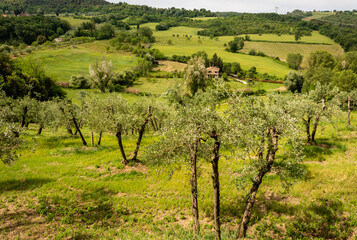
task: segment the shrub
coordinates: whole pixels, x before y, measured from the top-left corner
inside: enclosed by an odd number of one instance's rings
[[[75,76],[77,75],[73,75],[70,80],[69,83],[69,87],[79,89],[88,89],[90,86],[88,79],[85,76],[81,75]]]
[[[251,49],[248,53],[250,55],[256,55],[256,50],[255,49]]]

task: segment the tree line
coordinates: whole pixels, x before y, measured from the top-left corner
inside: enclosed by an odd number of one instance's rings
[[[59,18],[43,16],[44,15],[33,15],[35,16],[23,17],[4,17],[0,16],[0,42],[8,42],[12,45],[17,42],[22,42],[30,46],[33,42],[37,41],[40,36],[45,39],[44,41],[48,40],[52,41],[53,39],[58,37],[62,35],[71,29],[71,27],[67,21],[60,20]]]

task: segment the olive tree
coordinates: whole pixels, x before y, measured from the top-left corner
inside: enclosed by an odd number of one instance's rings
[[[16,117],[11,107],[12,99],[5,97],[5,94],[0,92],[0,159],[4,164],[8,164],[10,165],[14,163],[18,159],[18,155],[16,153],[16,149],[20,146],[23,141],[20,137],[21,132],[21,128],[14,121]]]
[[[353,104],[353,101],[356,100],[357,82],[357,74],[355,73],[351,70],[343,70],[343,71],[336,73],[334,77],[334,81],[336,86],[341,90],[345,92],[346,92],[347,97],[347,123],[349,127],[351,124],[350,118],[351,112],[351,104]]]
[[[100,146],[101,144],[102,137],[104,133],[107,129],[110,113],[108,113],[108,111],[105,106],[105,100],[101,99],[102,98],[92,97],[90,96],[85,99],[84,103],[83,112],[83,117],[85,124],[89,129],[91,133],[91,145],[94,146],[94,133],[98,133],[98,138],[97,145]]]
[[[111,90],[111,79],[112,79],[114,75],[112,62],[103,57],[100,60],[98,59],[92,64],[89,67],[89,75],[91,82],[92,80],[92,85],[94,88],[98,88],[101,92],[107,92]]]
[[[12,164],[18,157],[18,156],[15,151],[20,145],[22,141],[19,137],[21,132],[19,127],[15,124],[11,122],[7,122],[4,118],[4,113],[2,110],[0,113],[0,160],[5,164]]]
[[[238,170],[238,176],[236,180],[238,186],[244,189],[249,189],[246,198],[246,202],[240,226],[237,235],[238,238],[244,238],[252,215],[252,210],[255,203],[256,196],[266,174],[271,173],[277,174],[287,184],[289,179],[295,179],[305,172],[301,166],[302,156],[301,145],[299,139],[299,133],[297,125],[297,119],[289,113],[289,109],[285,108],[288,98],[276,96],[268,96],[266,100],[253,97],[245,98],[234,97],[228,110],[229,118],[231,121],[230,126],[229,141],[233,147],[236,147],[240,157],[245,161],[243,167]],[[284,156],[277,157],[279,153]]]
[[[186,91],[190,96],[194,96],[198,90],[200,90],[205,91],[205,90],[208,86],[208,82],[205,64],[204,60],[201,58],[193,57],[195,58],[191,58],[185,70],[185,83]]]
[[[160,140],[150,147],[147,152],[148,158],[155,162],[163,161],[166,163],[180,162],[184,161],[189,163],[191,172],[190,182],[191,190],[191,202],[194,232],[198,234],[200,229],[199,224],[198,196],[197,173],[197,161],[200,159],[209,161],[212,166],[212,176],[214,196],[214,213],[215,231],[216,239],[221,239],[220,220],[220,190],[218,165],[220,157],[220,150],[223,133],[225,128],[224,119],[217,111],[218,98],[218,94],[210,91],[205,93],[198,93],[192,98],[187,98],[179,103],[172,113],[161,131],[161,136]]]
[[[80,136],[83,145],[86,146],[88,145],[81,130],[81,129],[83,122],[83,109],[76,104],[71,102],[70,100],[61,100],[56,103],[58,108],[59,109],[61,114],[57,116],[60,116],[61,125],[65,126],[70,134],[73,135],[72,128],[72,126],[74,126],[76,131],[75,134],[78,133]]]

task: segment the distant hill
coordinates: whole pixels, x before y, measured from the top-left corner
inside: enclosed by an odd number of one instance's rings
[[[56,10],[63,11],[78,9],[83,8],[88,8],[93,7],[110,4],[110,3],[104,0],[0,0],[0,10],[6,11],[8,10],[13,11],[15,10],[25,12],[35,13],[39,9],[45,12],[52,12]]]

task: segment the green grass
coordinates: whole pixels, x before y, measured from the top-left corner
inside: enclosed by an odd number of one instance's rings
[[[281,84],[274,83],[260,82],[255,82],[252,84],[245,84],[235,81],[230,81],[229,84],[230,85],[232,90],[245,90],[250,89],[254,91],[260,90],[264,90],[268,92],[275,91],[276,91],[283,86],[285,85]]]
[[[60,16],[60,19],[65,20],[69,22],[71,26],[76,28],[80,26],[83,22],[87,22],[90,20],[80,19],[76,19],[70,16],[66,17],[67,16]]]
[[[191,218],[189,180],[189,167],[176,165],[169,168],[162,166],[145,166],[141,165],[123,168],[115,137],[105,133],[101,147],[83,147],[79,138],[68,136],[64,129],[52,130],[46,128],[41,136],[36,136],[36,125],[30,125],[27,147],[21,151],[21,157],[11,168],[0,163],[0,239],[36,239],[46,237],[52,239],[193,239],[190,230]],[[357,183],[355,165],[357,158],[357,138],[356,125],[351,131],[345,127],[345,121],[332,124],[323,123],[318,133],[318,146],[305,147],[308,157],[304,160],[310,176],[294,185],[288,194],[283,193],[278,181],[272,176],[267,176],[259,190],[248,234],[253,239],[310,239],[314,237],[340,239],[353,239],[353,232],[357,227],[357,192],[355,187]],[[236,189],[232,174],[244,161],[234,157],[229,159],[220,158],[221,207],[223,239],[235,239],[235,234],[244,205],[243,192]],[[199,202],[202,231],[201,239],[214,239],[212,210],[211,169],[209,164],[203,160],[200,164],[199,183]],[[125,135],[124,144],[128,153],[133,151],[137,136]],[[152,132],[143,137],[143,147],[148,146],[156,139]],[[89,132],[84,128],[84,135],[89,140]],[[33,136],[38,140],[36,145],[31,144]],[[357,115],[353,113],[354,125]],[[146,162],[141,154],[140,159]]]
[[[143,77],[134,83],[133,88],[138,89],[140,92],[145,93],[156,95],[158,95],[162,94],[177,81],[183,81],[182,79],[164,78],[147,78]]]
[[[276,34],[260,34],[262,35],[256,34],[248,34],[250,37],[252,41],[257,41],[278,42],[292,42],[296,43],[294,35],[282,34],[284,35],[279,36]],[[333,40],[327,37],[322,35],[318,32],[317,31],[313,31],[311,36],[305,36],[301,38],[302,39],[297,42],[303,43],[324,44],[332,44],[330,45],[336,44]],[[244,37],[246,35],[240,35]]]
[[[193,20],[197,21],[198,20],[205,21],[219,18],[217,17],[196,17],[194,18],[190,18]]]
[[[255,65],[258,72],[264,73],[268,73],[271,75],[275,75],[279,77],[284,77],[290,69],[285,65],[277,62],[272,59],[246,55],[244,54],[230,53],[226,51],[223,45],[233,39],[233,37],[221,37],[214,39],[210,39],[207,37],[202,37],[198,38],[197,31],[200,29],[185,27],[175,27],[165,31],[155,31],[154,34],[157,40],[153,47],[158,49],[163,52],[166,56],[179,55],[190,55],[198,51],[206,51],[210,58],[215,53],[226,62],[239,62],[244,69],[248,69]],[[172,40],[172,45],[168,45],[168,40]],[[190,40],[185,37],[186,35],[191,36]],[[179,37],[173,37],[172,34],[179,35]]]
[[[329,52],[336,57],[341,57],[344,53],[344,51],[340,45],[314,45],[287,43],[282,43],[260,42],[256,42],[250,41],[252,42],[245,42],[244,49],[240,52],[248,53],[251,49],[255,49],[256,51],[260,51],[264,53],[269,56],[278,57],[283,61],[286,61],[287,57],[289,53],[299,53],[303,55],[303,62],[302,67],[306,67],[308,63],[307,60],[311,52],[319,50],[324,50]]]
[[[326,17],[331,15],[335,15],[335,13],[333,12],[313,12],[313,15],[309,17],[304,18],[303,20],[308,21],[315,19],[319,19],[323,17]]]
[[[105,47],[109,45],[107,41],[97,41],[93,43],[84,44],[55,49],[49,49],[36,51],[24,58],[32,57],[34,59],[38,60],[48,74],[54,77],[57,81],[61,81],[65,82],[69,80],[72,75],[81,75],[79,74],[87,75],[89,70],[89,65],[93,63],[97,59],[103,56],[111,60],[115,71],[120,71],[130,67],[135,66],[137,58],[129,53],[113,51],[106,52]]]

